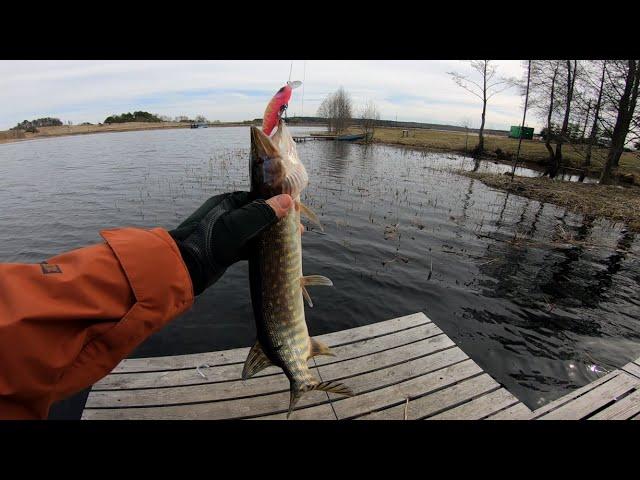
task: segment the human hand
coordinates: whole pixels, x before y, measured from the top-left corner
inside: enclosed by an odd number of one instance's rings
[[[288,213],[293,204],[292,198],[286,194],[277,195],[267,200],[258,200],[250,201],[250,194],[246,192],[235,192],[218,195],[210,198],[174,230],[168,232],[176,242],[191,277],[194,289],[194,294],[198,295],[218,280],[231,264],[247,258],[247,242]]]

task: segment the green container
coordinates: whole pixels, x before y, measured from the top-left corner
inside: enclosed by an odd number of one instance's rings
[[[511,126],[510,131],[509,138],[515,138],[532,139],[534,130],[533,128],[526,127],[522,128],[519,126]]]

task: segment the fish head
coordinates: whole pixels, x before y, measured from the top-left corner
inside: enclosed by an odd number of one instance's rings
[[[295,198],[299,197],[302,190],[307,186],[308,180],[306,169],[299,159],[295,143],[284,121],[280,119],[277,132],[271,137],[267,136],[261,129],[251,126],[251,149],[250,168],[251,190],[257,198],[269,198],[275,195],[286,193]]]

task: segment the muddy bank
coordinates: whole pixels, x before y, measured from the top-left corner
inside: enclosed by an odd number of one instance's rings
[[[566,208],[572,212],[606,218],[615,223],[625,224],[631,231],[640,232],[640,187],[636,186],[625,187],[593,184],[572,183],[554,180],[544,177],[534,178],[516,177],[512,179],[510,175],[502,175],[473,172],[460,172],[461,175],[477,179],[489,186],[542,202],[555,204]]]

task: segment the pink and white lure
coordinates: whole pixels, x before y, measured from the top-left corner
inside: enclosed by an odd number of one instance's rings
[[[281,88],[273,97],[267,106],[263,118],[262,130],[268,137],[272,133],[274,129],[278,124],[288,105],[292,94],[292,90],[300,86],[303,82],[297,81],[289,82]]]

